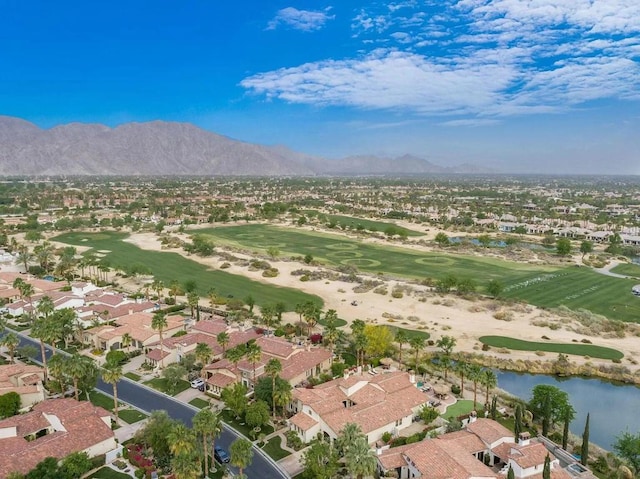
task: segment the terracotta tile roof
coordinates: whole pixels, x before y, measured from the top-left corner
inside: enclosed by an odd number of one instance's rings
[[[555,456],[547,450],[543,444],[535,442],[525,446],[521,446],[513,444],[509,451],[508,456],[511,459],[523,468],[527,468],[539,465],[543,465],[547,455],[549,455],[551,460],[555,460]]]
[[[331,358],[332,354],[329,350],[322,348],[313,348],[309,351],[301,350],[287,359],[281,360],[282,366],[282,371],[280,375],[282,378],[288,381],[313,368],[323,363]]]
[[[170,355],[171,354],[167,352],[160,349],[154,349],[150,351],[146,354],[147,358],[154,361],[160,361],[164,358]]]
[[[318,424],[318,421],[312,418],[308,415],[304,413],[300,412],[290,418],[289,421],[303,431],[307,431],[313,427]]]
[[[219,372],[214,374],[209,378],[208,378],[206,382],[211,385],[220,387],[222,389],[236,382],[237,378]]]
[[[447,442],[448,441],[455,441],[457,445],[463,448],[471,454],[486,450],[485,444],[475,434],[463,430],[438,436],[438,440]]]
[[[412,414],[413,409],[427,403],[427,397],[412,384],[407,373],[396,372],[388,374],[389,378],[385,380],[375,379],[369,375],[364,376],[360,375],[346,380],[342,378],[322,384],[312,389],[295,388],[292,393],[293,398],[312,408],[336,435],[349,422],[358,424],[364,433],[368,433]],[[361,386],[352,394],[346,394],[344,384],[357,385]]]
[[[511,438],[513,441],[513,432],[508,429],[497,422],[490,419],[482,418],[478,418],[475,422],[471,423],[467,426],[468,430],[475,434],[487,444],[491,444],[502,438]]]
[[[221,332],[225,331],[229,328],[226,323],[223,319],[216,319],[210,320],[202,320],[194,324],[193,329],[195,331],[215,336]]]
[[[101,418],[110,416],[108,412],[87,402],[77,402],[72,399],[57,399],[45,401],[35,405],[32,412],[0,421],[0,429],[17,426],[17,436],[0,439],[0,448],[3,459],[0,463],[0,477],[4,477],[11,472],[25,473],[33,469],[35,465],[47,457],[63,458],[72,452],[84,450],[93,445],[114,437],[113,431]],[[59,430],[28,442],[23,437],[48,428]],[[56,416],[62,428],[54,422],[56,422],[52,416]],[[53,422],[46,418],[48,414]]]

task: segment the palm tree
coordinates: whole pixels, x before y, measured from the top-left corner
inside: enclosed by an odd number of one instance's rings
[[[252,462],[253,454],[252,443],[246,439],[242,438],[237,439],[231,444],[229,449],[230,453],[230,463],[239,469],[239,477],[243,478],[243,470]]]
[[[450,356],[446,355],[441,355],[438,360],[438,367],[444,371],[444,380],[446,381],[448,377],[448,373],[452,368],[453,364],[451,359]]]
[[[25,273],[29,272],[28,271],[28,264],[31,260],[33,256],[30,252],[29,252],[27,247],[21,247],[17,258],[17,262],[23,264],[25,269]]]
[[[230,338],[228,333],[224,331],[217,334],[216,339],[218,343],[222,348],[223,352],[223,356],[225,355],[226,351],[226,347],[229,343]]]
[[[177,280],[173,280],[170,284],[169,289],[169,294],[174,300],[174,302],[177,302],[177,295],[181,294],[182,293],[182,289],[178,281]]]
[[[486,390],[485,403],[485,409],[487,409],[489,402],[489,397],[491,389],[497,386],[497,377],[493,370],[489,369],[484,369],[482,373],[482,377],[481,382],[485,386]]]
[[[210,408],[204,408],[194,415],[193,420],[193,430],[202,437],[205,466],[204,474],[205,478],[208,477],[209,469],[208,462],[210,451],[214,449],[215,439],[219,437],[222,432],[222,422],[217,412],[212,411]],[[211,447],[209,448],[208,439],[211,438]]]
[[[14,364],[14,359],[15,351],[20,342],[18,337],[15,333],[11,332],[4,335],[0,340],[0,346],[4,346],[8,349],[10,357],[10,363]]]
[[[460,394],[462,398],[464,395],[464,380],[469,370],[469,364],[466,363],[462,361],[458,361],[455,366],[455,370],[460,377],[461,382],[460,385]]]
[[[168,323],[164,313],[160,311],[157,311],[152,318],[151,326],[154,330],[158,330],[160,343],[161,353],[163,350],[163,331],[168,325]],[[161,355],[161,369],[164,369],[164,358],[162,353]]]
[[[474,394],[473,399],[473,406],[475,410],[477,399],[477,388],[478,384],[482,379],[482,373],[483,369],[479,365],[475,364],[471,364],[469,367],[467,373],[469,381],[470,379],[473,383],[473,390]]]
[[[200,299],[198,294],[197,291],[190,291],[187,295],[187,301],[191,311],[191,316],[193,319],[196,308],[198,308],[199,300]]]
[[[154,279],[152,283],[151,284],[151,289],[155,292],[158,297],[158,301],[160,302],[162,292],[164,289],[164,282],[158,279]]]
[[[402,363],[402,359],[403,345],[408,342],[408,337],[406,331],[402,329],[398,329],[395,336],[395,342],[397,342],[399,347],[399,356],[398,361],[401,365]]]
[[[265,367],[265,373],[272,378],[272,398],[273,418],[275,422],[276,409],[275,396],[276,378],[282,370],[282,365],[280,361],[275,358],[270,358]]]
[[[67,356],[60,354],[51,357],[48,363],[48,371],[49,375],[59,383],[60,392],[66,391],[66,385],[67,387],[66,378],[66,364],[68,360]]]
[[[367,337],[363,334],[360,333],[355,336],[354,341],[354,346],[356,350],[356,361],[358,367],[364,364],[364,352],[366,348],[367,344]]]
[[[52,323],[44,317],[41,317],[34,321],[31,331],[31,335],[39,340],[43,367],[45,371],[45,380],[46,382],[47,366],[47,361],[45,343],[52,343],[57,336],[55,329]],[[56,351],[54,347],[52,350],[54,355]]]
[[[262,355],[262,351],[260,346],[254,343],[249,345],[246,353],[247,359],[252,364],[253,372],[253,384],[255,388],[256,376],[256,363],[260,360]]]
[[[21,300],[27,299],[30,305],[30,311],[29,315],[33,320],[33,312],[34,314],[33,308],[32,297],[35,292],[33,287],[31,284],[24,281],[20,278],[17,278],[13,283],[13,287],[19,290],[20,294]]]
[[[286,406],[291,402],[292,398],[292,388],[288,381],[280,381],[276,382],[276,386],[273,397],[276,405],[282,406],[283,418],[286,418]]]
[[[417,374],[418,364],[418,360],[420,351],[424,348],[425,344],[424,338],[419,336],[415,336],[409,339],[409,343],[414,353],[414,367]]]
[[[361,436],[355,440],[355,442],[350,445],[345,455],[345,460],[347,468],[351,475],[355,475],[358,479],[362,479],[365,475],[368,476],[373,475],[377,461],[374,453],[368,445],[365,437]]]
[[[244,357],[244,351],[241,349],[236,347],[231,349],[226,352],[226,357],[232,364],[233,362],[234,367],[237,367],[238,362]]]
[[[122,335],[121,343],[122,347],[128,348],[127,349],[128,353],[130,347],[132,343],[133,345],[134,340],[130,333],[126,332]]]
[[[183,455],[187,456],[195,452],[195,437],[194,432],[186,427],[184,423],[180,422],[177,422],[167,435],[167,440],[169,444],[169,449],[173,455]]]
[[[44,295],[39,301],[36,307],[36,310],[38,314],[43,316],[46,319],[48,319],[50,315],[54,310],[54,305],[53,301],[50,296]]]
[[[213,352],[211,348],[208,344],[204,343],[198,343],[195,349],[195,355],[198,361],[202,364],[201,372],[201,376],[204,380],[206,375],[205,367],[211,359]]]
[[[199,479],[201,476],[201,467],[200,460],[195,452],[188,454],[180,454],[174,455],[171,461],[171,466],[175,479]]]
[[[102,372],[102,379],[106,384],[111,384],[113,388],[114,406],[114,410],[116,421],[118,421],[118,406],[117,383],[124,375],[123,371],[122,366],[115,362],[107,361],[104,366]]]
[[[309,302],[305,303],[304,308],[302,315],[307,323],[308,327],[308,336],[310,336],[313,330],[313,328],[317,323],[319,318],[320,312],[319,308],[317,307],[315,303],[309,301]]]
[[[363,437],[363,434],[361,428],[358,424],[354,423],[346,423],[343,428],[340,432],[337,439],[337,446],[339,451],[341,451],[342,455],[345,455],[351,445],[355,443],[358,438]]]
[[[93,360],[85,356],[82,356],[76,353],[68,357],[66,362],[65,369],[68,375],[72,378],[76,401],[79,401],[79,392],[78,383],[81,377],[87,373],[90,367],[94,366]]]

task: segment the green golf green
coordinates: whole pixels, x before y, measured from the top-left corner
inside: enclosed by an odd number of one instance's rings
[[[493,347],[524,351],[540,351],[585,356],[603,359],[622,359],[624,355],[620,351],[610,348],[587,344],[535,342],[526,341],[508,337],[500,336],[485,336],[478,338],[482,343]]]
[[[632,263],[630,264],[619,264],[610,270],[615,273],[633,277],[640,278],[640,265]]]
[[[197,290],[201,296],[206,296],[212,288],[217,294],[226,297],[235,297],[241,299],[250,294],[259,306],[282,301],[288,310],[293,310],[296,304],[311,301],[322,306],[322,299],[295,289],[279,287],[251,280],[243,276],[231,274],[227,272],[213,269],[173,252],[161,252],[145,250],[123,240],[129,235],[115,232],[91,233],[74,232],[63,234],[54,238],[54,240],[72,245],[92,247],[88,252],[109,251],[106,255],[111,267],[122,268],[137,263],[143,264],[150,269],[154,277],[164,282],[167,287],[174,279],[182,284],[189,279],[196,282]]]
[[[396,225],[395,223],[360,218],[341,215],[328,215],[312,210],[304,211],[310,216],[317,216],[321,221],[337,223],[336,225],[343,228],[368,230],[372,232],[384,232],[391,228],[395,229],[397,233],[402,233],[408,236],[421,236],[424,234],[417,231]]]

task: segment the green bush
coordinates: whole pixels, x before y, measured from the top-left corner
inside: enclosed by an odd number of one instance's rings
[[[113,350],[106,353],[106,361],[113,364],[123,364],[128,360],[127,355],[124,351],[118,350]]]
[[[461,391],[460,385],[454,384],[451,386],[451,390],[452,394],[457,395],[459,395]]]

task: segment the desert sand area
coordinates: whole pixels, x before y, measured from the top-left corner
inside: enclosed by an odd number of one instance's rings
[[[246,268],[233,264],[224,271],[245,276],[256,281],[286,287],[296,288],[324,299],[324,310],[335,309],[340,317],[348,322],[358,319],[374,324],[385,324],[429,332],[432,339],[436,340],[444,335],[454,336],[457,340],[456,351],[483,353],[478,337],[489,335],[507,336],[530,341],[541,341],[543,336],[551,342],[571,343],[585,339],[598,345],[616,349],[624,353],[623,365],[634,372],[640,369],[634,362],[640,357],[640,340],[634,335],[627,333],[625,338],[585,336],[568,329],[576,325],[547,311],[529,305],[517,304],[510,306],[488,299],[467,300],[453,295],[440,295],[432,292],[426,287],[395,280],[386,281],[389,293],[396,284],[411,286],[413,292],[398,299],[372,292],[358,293],[353,291],[355,284],[338,281],[313,281],[301,282],[299,277],[290,275],[292,271],[302,267],[306,269],[321,268],[290,261],[269,259],[270,263],[279,270],[279,276],[272,278],[263,278],[260,271],[250,271]],[[176,252],[190,259],[217,269],[223,262],[217,257],[203,257],[189,254],[178,248],[164,249],[158,237],[152,233],[133,233],[126,241],[147,250]],[[539,353],[513,350],[508,353],[501,353],[493,347],[487,354],[505,359],[552,360],[558,356],[554,353]],[[596,367],[601,364],[611,365],[611,361],[570,355],[571,361],[578,365],[589,362]],[[562,322],[562,327],[556,330],[531,324],[535,321]],[[510,321],[500,320],[493,317],[499,311],[506,312]],[[286,313],[284,319],[289,322],[298,321],[296,313]],[[235,250],[233,255],[240,256]],[[209,304],[203,299],[202,304]]]

